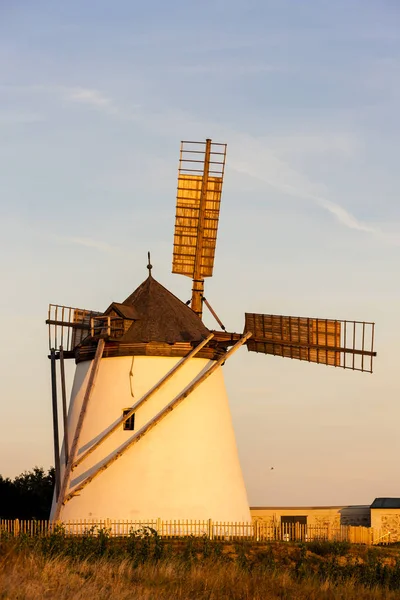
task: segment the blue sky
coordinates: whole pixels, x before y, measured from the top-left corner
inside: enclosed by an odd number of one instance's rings
[[[251,505],[369,503],[376,496],[400,496],[397,459],[400,453],[398,372],[400,221],[398,151],[400,128],[400,5],[393,0],[370,1],[220,0],[198,2],[52,1],[0,0],[0,253],[2,330],[0,392],[0,474],[13,476],[36,465],[52,464],[49,370],[45,321],[48,302],[103,309],[113,300],[122,301],[146,276],[146,252],[151,249],[155,277],[185,301],[190,295],[190,280],[170,273],[179,140],[211,138],[229,145],[214,277],[205,284],[208,297],[228,328],[241,331],[245,311],[376,321],[378,359],[373,376],[241,352],[225,365],[225,372],[240,456]]]

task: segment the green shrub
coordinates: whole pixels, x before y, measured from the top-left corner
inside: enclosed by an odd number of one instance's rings
[[[344,556],[349,553],[351,546],[350,542],[344,541],[313,541],[306,544],[308,550],[318,555],[323,556],[333,555],[334,556]]]

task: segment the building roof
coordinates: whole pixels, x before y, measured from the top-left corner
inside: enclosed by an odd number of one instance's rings
[[[199,342],[209,335],[209,331],[198,316],[185,304],[149,275],[149,276],[122,304],[127,307],[133,307],[139,316],[120,340],[121,343],[135,343],[140,342],[144,343],[155,342],[173,344],[177,342]]]
[[[121,303],[113,302],[107,309],[104,313],[106,316],[111,310],[115,310],[122,318],[130,320],[138,320],[140,317],[140,315],[134,306],[128,305]]]
[[[376,498],[372,504],[371,505],[371,509],[376,509],[391,508],[400,509],[400,498]]]

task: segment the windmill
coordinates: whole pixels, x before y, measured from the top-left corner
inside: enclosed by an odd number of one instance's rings
[[[141,519],[156,517],[167,519],[205,519],[245,521],[250,519],[247,497],[240,466],[221,366],[244,344],[249,351],[372,373],[374,333],[374,323],[278,315],[245,313],[243,333],[228,332],[204,295],[204,278],[212,277],[226,155],[226,144],[217,144],[208,139],[204,142],[182,142],[180,152],[172,271],[193,279],[191,300],[185,304],[154,279],[149,258],[147,279],[122,302],[114,302],[102,312],[50,304],[48,314],[56,483],[51,516],[53,520],[96,518]],[[68,359],[75,359],[76,367],[68,412],[67,406],[64,363]],[[202,320],[203,306],[208,308],[219,326],[216,330],[207,329]],[[62,395],[63,443],[60,453],[57,393]]]

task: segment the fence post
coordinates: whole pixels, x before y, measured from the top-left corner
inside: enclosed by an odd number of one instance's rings
[[[14,522],[14,535],[15,537],[19,535],[20,531],[20,524],[19,519],[15,519]]]
[[[161,519],[158,517],[156,521],[156,530],[158,535],[160,536],[162,535],[161,526]]]
[[[213,538],[213,524],[212,519],[208,519],[208,537],[211,541]]]
[[[112,532],[111,519],[107,518],[105,521],[104,526],[105,531],[109,533],[111,537],[113,534]]]
[[[260,541],[260,523],[259,521],[255,521],[255,539],[257,542]]]

